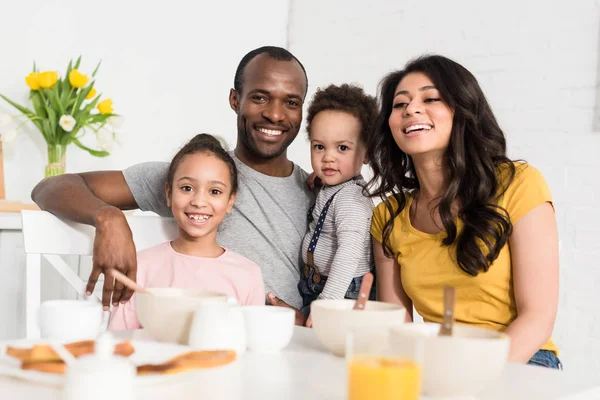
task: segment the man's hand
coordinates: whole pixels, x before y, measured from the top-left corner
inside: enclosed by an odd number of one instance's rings
[[[283,307],[292,309],[295,313],[295,325],[300,326],[304,326],[306,321],[305,315],[299,310],[289,305],[285,302],[277,297],[276,295],[271,292],[270,291],[267,295],[270,302],[273,306]]]
[[[318,188],[322,186],[323,184],[322,180],[317,176],[315,172],[312,172],[307,178],[306,182],[308,187],[312,190],[314,190],[316,186]]]
[[[102,303],[105,310],[109,309],[111,298],[114,306],[118,306],[119,302],[126,303],[133,294],[133,290],[126,287],[118,281],[115,285],[112,275],[108,273],[111,269],[116,269],[135,281],[137,276],[137,264],[136,251],[131,231],[124,215],[121,211],[113,207],[106,207],[101,209],[97,216],[96,231],[93,250],[93,268],[86,289],[88,296],[92,293],[101,273],[105,276],[102,298]]]

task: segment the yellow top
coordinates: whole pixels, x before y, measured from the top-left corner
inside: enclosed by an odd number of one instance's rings
[[[401,277],[403,288],[412,301],[417,312],[427,321],[441,323],[443,310],[443,285],[450,285],[456,287],[455,319],[457,323],[466,324],[503,332],[517,316],[509,243],[503,247],[498,257],[487,272],[481,272],[474,277],[462,271],[455,261],[455,246],[445,247],[440,244],[446,233],[430,234],[419,231],[412,226],[409,216],[409,212],[413,197],[411,193],[406,193],[406,206],[397,217],[389,239],[394,255],[401,266]],[[524,163],[515,163],[516,171],[514,179],[497,203],[506,210],[513,225],[517,223],[522,217],[537,206],[547,202],[552,203],[551,194],[544,178],[538,170]],[[383,227],[390,215],[384,203],[380,203],[374,211],[371,229],[371,233],[375,239],[381,243]],[[558,350],[551,338],[541,348],[558,354]],[[388,197],[393,208],[397,207],[397,203],[393,197]],[[462,222],[457,220],[457,229],[459,234],[462,228]]]

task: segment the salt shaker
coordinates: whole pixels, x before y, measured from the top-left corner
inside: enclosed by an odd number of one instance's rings
[[[96,340],[94,354],[78,358],[75,363],[67,368],[66,380],[63,392],[63,400],[104,400],[108,399],[115,400],[133,400],[135,396],[135,388],[136,368],[134,364],[126,358],[114,355],[115,341],[111,333],[105,331]]]

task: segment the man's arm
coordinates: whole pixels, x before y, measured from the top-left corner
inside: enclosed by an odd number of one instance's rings
[[[121,171],[100,171],[77,174],[66,174],[44,179],[34,187],[31,196],[41,209],[51,212],[59,218],[90,225],[97,226],[97,217],[104,208],[114,208],[122,210],[138,208],[137,204]]]
[[[87,286],[88,296],[92,292],[100,274],[114,268],[122,272],[132,279],[136,280],[137,268],[136,253],[131,231],[121,210],[137,208],[137,204],[121,171],[104,171],[78,174],[67,174],[42,180],[32,191],[32,198],[41,209],[51,212],[59,218],[95,226],[96,230],[93,253],[93,267]],[[106,278],[104,283],[102,302],[107,310],[112,296],[114,305],[118,305],[119,301],[127,302],[134,292],[128,289],[118,282],[114,287],[114,280]]]

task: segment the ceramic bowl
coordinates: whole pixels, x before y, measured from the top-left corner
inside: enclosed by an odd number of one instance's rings
[[[510,344],[510,338],[501,332],[469,326],[455,325],[452,336],[438,336],[440,325],[431,323],[416,323],[404,325],[390,329],[390,344],[395,356],[414,360],[421,364],[423,376],[422,389],[422,394],[426,396],[454,397],[475,396],[499,378],[507,362]]]
[[[329,351],[338,356],[345,356],[346,333],[355,328],[369,327],[386,329],[404,324],[406,310],[403,306],[375,301],[368,301],[364,310],[352,310],[356,301],[348,299],[331,300],[327,299],[315,300],[311,305],[311,311],[313,327],[319,340]]]
[[[138,319],[143,328],[157,341],[187,345],[189,340],[189,334],[195,312],[201,302],[207,300],[228,302],[228,298],[225,294],[198,289],[162,288],[148,288],[150,294],[136,293],[136,310]]]

